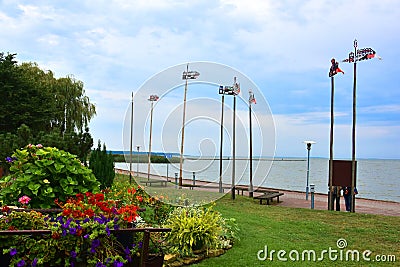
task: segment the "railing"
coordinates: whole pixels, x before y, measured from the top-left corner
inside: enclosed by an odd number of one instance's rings
[[[157,228],[148,227],[144,228],[134,228],[112,229],[109,230],[115,235],[126,233],[143,232],[142,248],[139,266],[142,267],[148,266],[149,255],[150,237],[150,233],[155,232],[169,232],[172,230],[169,228]],[[0,230],[0,236],[4,236],[27,235],[47,235],[51,236],[52,232],[51,230]],[[11,209],[18,212],[29,211],[34,211],[44,213],[58,213],[62,211],[62,209]],[[143,211],[146,209],[141,209],[138,211]]]

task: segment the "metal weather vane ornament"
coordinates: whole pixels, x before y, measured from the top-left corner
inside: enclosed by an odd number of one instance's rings
[[[366,60],[376,58],[380,60],[382,60],[382,58],[376,54],[376,51],[371,48],[360,48],[362,49],[357,49],[356,56],[355,58],[355,52],[350,52],[349,55],[349,57],[343,60],[341,61],[351,63],[355,61],[355,60],[358,61]],[[355,40],[354,45],[355,48],[357,48],[357,40]]]
[[[330,68],[329,75],[329,77],[331,77],[335,75],[339,72],[343,73],[344,75],[344,71],[343,71],[339,68],[339,64],[333,57],[331,60],[331,64],[332,64]]]

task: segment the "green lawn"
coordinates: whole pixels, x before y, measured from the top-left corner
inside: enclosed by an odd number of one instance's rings
[[[238,196],[235,200],[231,200],[229,195],[217,201],[216,207],[224,216],[236,218],[241,231],[240,236],[241,240],[235,243],[234,247],[220,257],[207,259],[193,266],[290,266],[400,266],[400,218],[396,217],[313,210],[308,209],[288,208],[277,206],[261,206],[255,201],[247,197]],[[301,255],[304,250],[315,250],[317,261],[301,261]],[[396,263],[378,262],[374,259],[377,254],[384,255],[395,255]],[[352,250],[358,250],[360,254],[360,262],[352,261],[346,261],[346,253]],[[271,250],[276,250],[271,259],[263,260],[265,253],[259,255],[262,260],[258,260],[257,253],[261,250],[265,250],[266,245],[268,249],[268,255]],[[343,237],[347,242],[347,247],[343,249],[338,248],[336,241]],[[338,257],[336,261],[331,260],[328,253],[324,254],[324,261],[318,261],[323,250],[329,251],[331,247],[331,258]],[[362,254],[366,249],[371,251],[370,262],[363,260]],[[279,261],[277,253],[280,249],[287,252],[281,258],[287,258],[287,262]],[[294,258],[296,251],[299,252],[300,261],[292,261],[289,257],[289,252]],[[340,251],[342,251],[342,261],[340,261]]]
[[[273,205],[259,205],[259,202],[245,196],[237,196],[235,200],[231,200],[229,194],[217,200],[215,209],[221,212],[225,218],[235,218],[241,231],[239,235],[241,240],[235,243],[233,247],[224,254],[215,258],[210,258],[191,266],[227,266],[231,267],[240,266],[400,266],[400,217],[328,211],[282,207]],[[205,199],[208,194],[212,199],[217,197],[210,192],[191,190],[176,190],[174,186],[149,188],[157,195],[169,195],[171,200],[181,195],[189,198],[191,193],[199,199]],[[359,261],[346,261],[346,254],[355,250],[359,252]],[[308,260],[308,253],[304,254],[307,260],[301,261],[303,251],[316,251],[316,260]],[[342,238],[346,240],[347,247],[339,249],[336,242]],[[369,261],[364,260],[362,253],[370,249]],[[387,262],[379,262],[374,258],[379,255],[387,258]],[[287,262],[279,260],[278,255],[279,250],[286,251],[285,255],[281,254],[281,258],[286,258]],[[297,251],[299,255],[299,261],[292,261],[289,256],[295,257]],[[266,245],[269,250],[266,258],[264,252]],[[324,250],[328,251],[323,254],[322,261],[318,260]],[[275,250],[271,261],[270,254],[271,250]],[[259,255],[261,260],[256,256],[260,250],[264,250]],[[393,263],[393,254],[396,261]]]

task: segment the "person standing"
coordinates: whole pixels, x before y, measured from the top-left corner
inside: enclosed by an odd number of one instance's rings
[[[342,188],[343,192],[343,196],[345,201],[346,211],[350,212],[351,210],[352,196],[351,191],[351,187],[347,186],[346,186]],[[354,188],[354,193],[355,195],[359,193],[358,192],[356,188]]]

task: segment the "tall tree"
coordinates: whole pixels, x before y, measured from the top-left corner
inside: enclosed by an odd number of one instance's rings
[[[66,76],[68,77],[58,79],[56,85],[56,102],[58,111],[56,120],[63,134],[66,132],[78,130],[79,132],[83,132],[83,128],[88,126],[89,121],[96,115],[95,105],[89,102],[89,98],[85,95],[85,91],[83,87],[83,82],[75,79],[71,76]]]
[[[4,57],[4,53],[0,53],[0,99],[2,102],[0,106],[0,133],[10,132],[15,133],[17,129],[20,125],[24,124],[34,131],[43,130],[49,130],[51,118],[55,110],[54,96],[49,85],[53,82],[54,78],[51,72],[45,72],[38,68],[37,64],[29,63],[24,63],[19,66],[15,60],[15,54],[9,54]]]
[[[57,147],[79,156],[82,161],[86,164],[86,157],[94,143],[89,131],[88,124],[96,114],[95,105],[91,103],[85,93],[83,83],[72,76],[56,79],[51,71],[40,69],[36,63],[26,63],[18,64],[15,58],[16,54],[5,54],[0,52],[0,165],[4,163],[5,157],[10,156],[14,149],[23,147],[35,141],[44,145]]]

